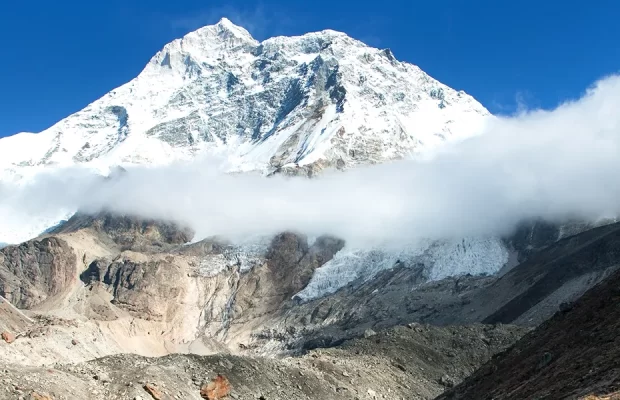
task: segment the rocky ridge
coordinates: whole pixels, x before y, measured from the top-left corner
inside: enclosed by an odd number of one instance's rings
[[[289,232],[275,236],[264,250],[251,253],[215,237],[186,245],[192,233],[172,224],[104,214],[98,216],[77,216],[45,237],[0,250],[0,294],[26,313],[31,321],[15,332],[19,340],[4,349],[8,358],[33,365],[49,364],[67,359],[76,362],[113,354],[130,352],[150,356],[179,352],[201,354],[226,353],[254,355],[294,355],[309,349],[329,347],[363,335],[366,329],[383,329],[416,321],[438,325],[467,324],[484,321],[536,325],[550,316],[564,303],[570,302],[615,270],[615,252],[605,251],[608,258],[595,257],[597,251],[615,247],[618,224],[601,227],[561,240],[531,256],[528,260],[499,276],[458,276],[428,282],[423,265],[411,265],[401,262],[369,279],[357,279],[337,291],[317,299],[302,301],[296,296],[309,285],[314,274],[343,248],[345,242],[327,235],[310,242],[305,236]],[[57,342],[79,341],[69,352],[62,346],[50,346],[50,337],[57,337]]]
[[[94,216],[78,215],[43,237],[0,251],[0,331],[0,355],[5,364],[6,399],[53,392],[52,398],[77,398],[87,392],[92,398],[120,396],[146,397],[147,383],[169,398],[198,398],[200,386],[222,372],[230,381],[237,398],[316,398],[317,392],[327,398],[432,398],[467,376],[497,352],[509,346],[528,330],[556,313],[616,271],[619,224],[604,225],[554,242],[557,231],[552,229],[527,244],[520,233],[513,239],[527,250],[523,262],[498,276],[460,276],[427,282],[422,268],[401,263],[367,280],[358,280],[317,300],[303,301],[294,296],[309,284],[314,273],[343,249],[344,241],[327,236],[312,240],[288,231],[271,239],[266,250],[250,253],[216,237],[188,244],[192,233],[175,224],[104,214]],[[273,371],[273,378],[252,378],[247,369]],[[186,371],[170,381],[170,370]],[[504,325],[499,322],[520,324],[523,328]],[[474,325],[480,321],[495,325]]]

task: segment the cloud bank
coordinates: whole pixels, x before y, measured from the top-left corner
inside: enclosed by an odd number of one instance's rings
[[[620,76],[612,76],[595,83],[580,99],[563,104],[552,111],[535,110],[508,117],[496,118],[482,135],[445,147],[431,158],[420,161],[403,161],[342,172],[329,172],[318,179],[309,179],[226,174],[219,168],[221,160],[209,159],[157,168],[135,167],[113,179],[103,180],[82,169],[75,168],[39,175],[29,183],[18,186],[0,182],[0,215],[24,216],[45,215],[62,210],[80,209],[92,212],[105,209],[152,218],[171,219],[191,226],[199,237],[222,235],[234,239],[256,234],[269,234],[290,229],[313,235],[329,233],[343,238],[354,244],[406,243],[423,238],[429,239],[508,234],[521,220],[539,217],[554,221],[575,218],[589,220],[620,215]]]

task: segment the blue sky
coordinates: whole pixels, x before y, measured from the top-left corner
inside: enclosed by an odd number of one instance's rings
[[[391,48],[398,59],[416,64],[432,76],[452,87],[469,92],[494,113],[512,114],[519,106],[550,108],[566,100],[580,96],[589,85],[603,76],[620,71],[620,23],[620,1],[534,0],[509,1],[485,0],[406,1],[320,0],[297,2],[279,0],[254,1],[144,0],[76,1],[72,0],[5,0],[0,8],[0,32],[2,55],[0,59],[0,137],[23,131],[39,132],[136,76],[152,56],[167,42],[201,26],[214,23],[224,16],[245,27],[259,40],[276,35],[292,35],[329,28],[342,31],[375,47]]]

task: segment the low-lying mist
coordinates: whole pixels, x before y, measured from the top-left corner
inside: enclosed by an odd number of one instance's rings
[[[422,238],[428,239],[507,234],[522,220],[538,217],[553,221],[571,218],[589,220],[620,215],[620,76],[612,76],[598,82],[580,99],[563,104],[551,111],[533,110],[509,117],[497,117],[482,135],[443,148],[431,157],[422,161],[402,161],[341,172],[327,172],[318,179],[287,178],[280,176],[266,178],[256,174],[224,174],[219,159],[203,159],[161,167],[134,167],[111,179],[104,180],[81,168],[73,168],[37,175],[35,179],[19,185],[0,183],[0,214],[16,219],[50,214],[62,209],[94,212],[104,209],[146,217],[173,220],[191,226],[199,237],[222,235],[232,239],[292,230],[314,235],[329,233],[341,237],[355,245],[406,243]]]

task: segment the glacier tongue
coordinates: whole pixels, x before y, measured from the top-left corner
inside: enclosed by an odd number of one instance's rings
[[[491,238],[465,238],[467,239],[419,243],[401,250],[387,250],[382,248],[372,249],[352,249],[346,247],[336,254],[334,258],[316,270],[309,284],[300,292],[294,296],[303,301],[307,301],[328,295],[353,282],[363,282],[371,279],[381,272],[399,266],[419,269],[421,282],[439,280],[450,276],[492,274],[497,272],[509,261],[509,251],[501,239]]]
[[[329,295],[350,284],[359,284],[370,280],[380,273],[398,267],[417,269],[420,284],[453,276],[495,274],[509,262],[509,250],[504,242],[498,238],[464,238],[466,239],[435,241],[425,240],[413,243],[407,247],[398,247],[353,248],[348,245],[335,254],[333,258],[314,271],[313,275],[307,286],[292,297],[305,302]],[[246,239],[228,246],[224,253],[207,257],[199,267],[200,274],[210,276],[221,272],[234,265],[239,266],[241,272],[246,272],[264,262],[272,240],[271,236],[260,236]],[[317,238],[308,236],[308,245],[312,246]]]

